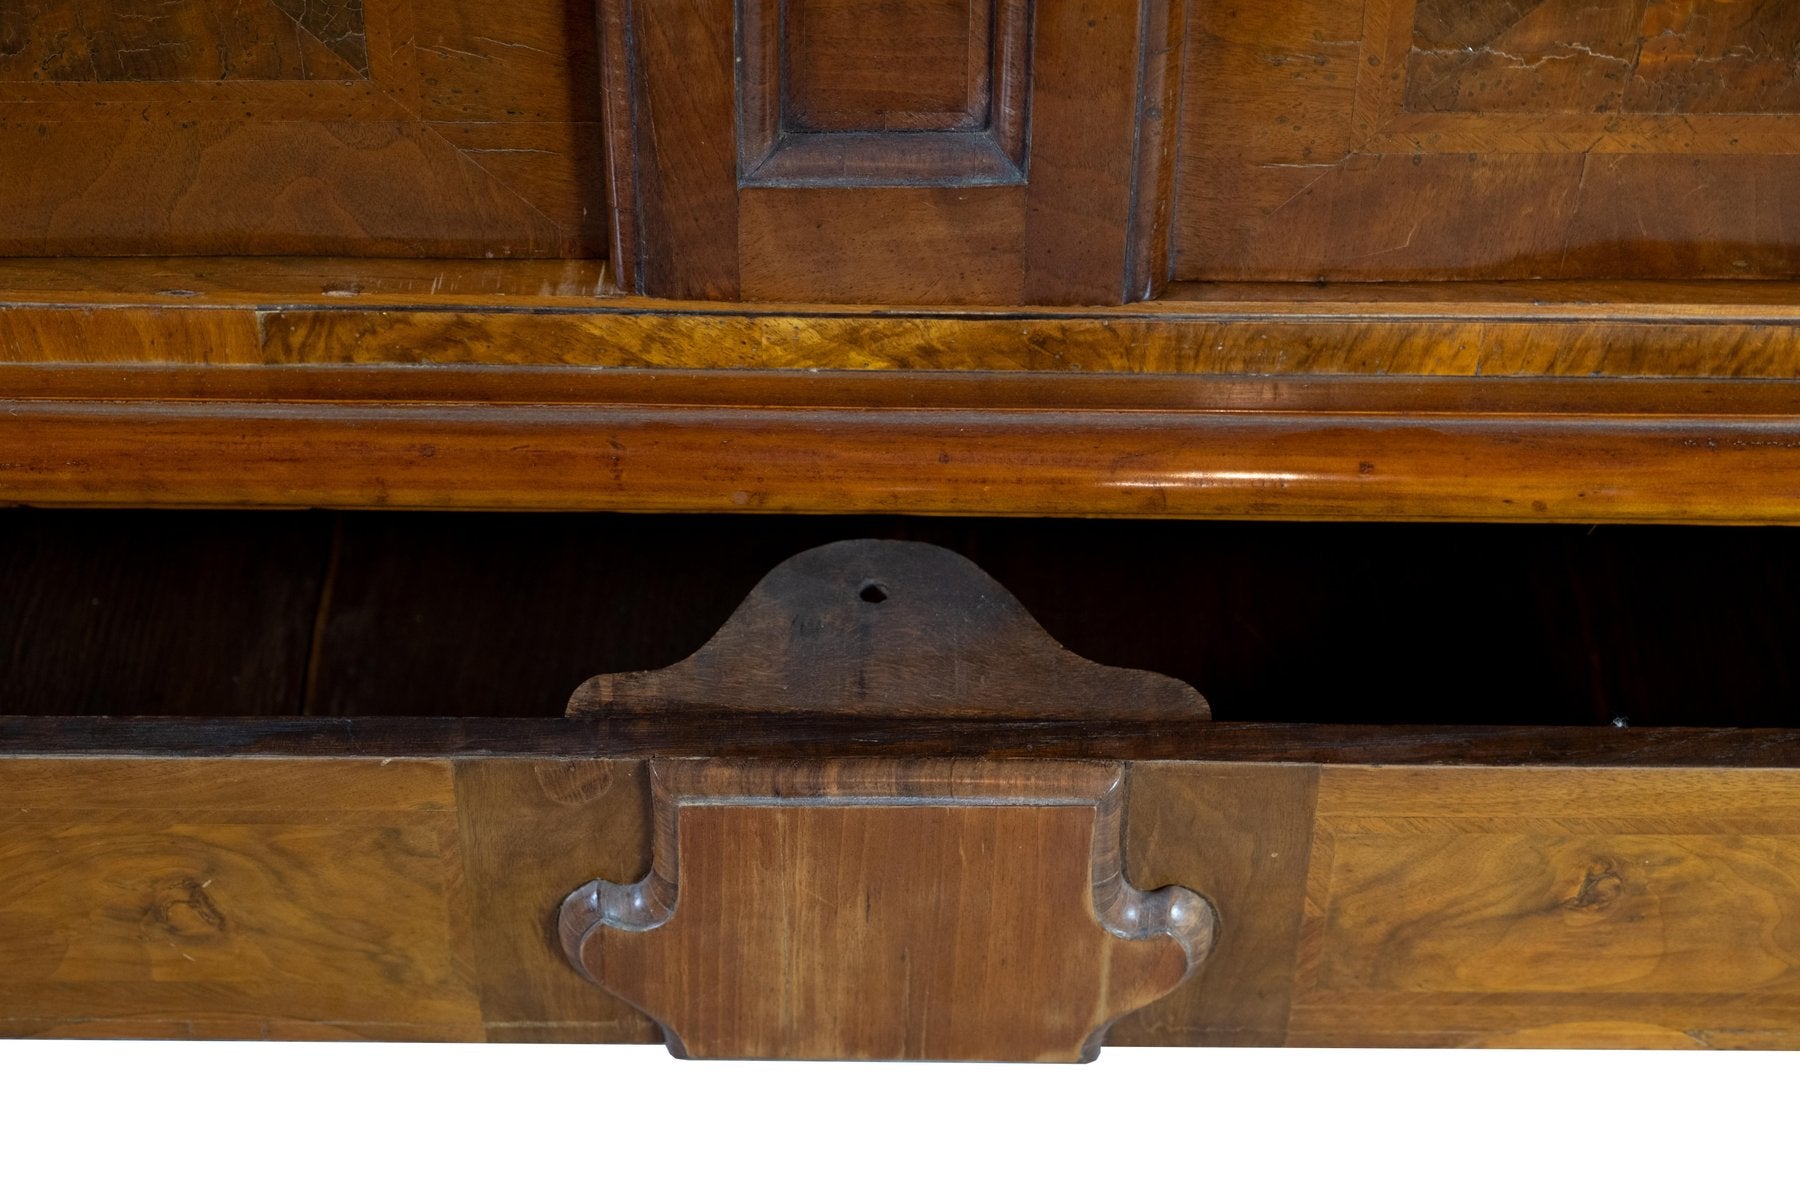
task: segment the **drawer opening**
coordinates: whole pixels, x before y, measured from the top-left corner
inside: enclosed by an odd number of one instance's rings
[[[1200,689],[1221,721],[1348,724],[1791,727],[1800,723],[1800,531],[1772,528],[1498,526],[684,516],[66,511],[15,509],[0,515],[0,713],[24,716],[555,717],[580,681],[595,674],[662,668],[699,648],[765,572],[796,551],[845,537],[896,537],[932,541],[968,556],[1012,591],[1057,640],[1093,661],[1169,673]]]

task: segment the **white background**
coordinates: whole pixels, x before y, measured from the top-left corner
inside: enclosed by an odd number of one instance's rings
[[[653,1047],[0,1042],[0,1197],[355,1197],[870,1196],[1280,1197],[1754,1197],[1800,1195],[1800,1054],[1476,1051],[1108,1050],[1089,1067],[682,1063]]]

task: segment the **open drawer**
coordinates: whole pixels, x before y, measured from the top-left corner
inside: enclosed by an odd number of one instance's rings
[[[1800,546],[1789,531],[650,518],[64,513],[7,513],[4,708],[0,736],[0,1027],[12,1035],[647,1041],[660,1035],[693,1055],[1073,1059],[1110,1043],[1785,1047],[1800,1043],[1800,638],[1784,618],[1800,578]]]

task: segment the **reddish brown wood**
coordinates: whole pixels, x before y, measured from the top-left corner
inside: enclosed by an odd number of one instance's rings
[[[446,405],[342,406],[312,403],[87,403],[58,400],[8,404],[0,423],[14,448],[0,464],[1,493],[10,501],[54,505],[307,506],[676,512],[903,512],[973,515],[1080,515],[1561,522],[1794,523],[1800,511],[1800,422],[1784,417],[1711,418],[1691,423],[1649,417],[1307,416],[1219,413],[835,414],[825,422],[803,412],[575,405],[543,409]]]
[[[992,100],[992,67],[997,53],[995,0],[924,0],[876,5],[847,5],[828,0],[766,0],[746,7],[760,8],[765,31],[771,19],[786,21],[786,36],[779,44],[786,90],[784,107],[794,129],[808,132],[886,130],[942,131],[982,129],[988,122]],[[1002,42],[1026,33],[1024,5],[1014,5],[999,33]]]
[[[1164,279],[1157,234],[1137,228],[1160,207],[1138,193],[1169,181],[1161,117],[1176,87],[1171,0],[1140,6],[1088,0],[900,0],[869,16],[862,7],[823,0],[700,0],[675,6],[604,0],[614,209],[620,215],[622,279],[641,292],[672,297],[944,303],[1113,303],[1148,293]]]
[[[1791,4],[1666,0],[1590,5],[1543,0],[1294,0],[1284,3],[1198,6],[1187,45],[1190,73],[1183,106],[1175,274],[1182,279],[1792,279],[1800,268],[1800,245],[1789,198],[1800,185],[1800,88],[1794,77],[1797,21]]]
[[[1200,965],[1213,941],[1217,916],[1204,900],[1180,887],[1144,894],[1125,881],[1121,863],[1121,771],[1108,765],[848,760],[781,764],[676,759],[652,767],[656,833],[651,874],[629,887],[596,880],[572,893],[562,910],[563,946],[587,977],[651,1013],[677,1054],[704,1058],[979,1059],[1071,1061],[1093,1057],[1111,1021],[1170,991]]]
[[[23,0],[0,9],[0,254],[446,255],[472,258],[591,256],[605,252],[608,218],[601,180],[600,86],[592,5],[530,0],[499,7],[461,0],[412,5],[400,0],[175,0],[171,3]]]
[[[855,186],[1017,184],[1025,177],[1031,41],[1030,0],[893,0],[877,8],[828,0],[745,0],[739,6],[738,154],[740,182],[761,186],[837,188]],[[841,200],[831,215],[840,218],[850,214]],[[913,256],[929,255],[930,246],[921,244]]]
[[[15,452],[0,457],[0,498],[26,503],[897,512],[1595,521],[1785,522],[1794,519],[1800,320],[1792,287],[1774,284],[1310,288],[1189,285],[1169,300],[1114,310],[894,312],[659,302],[609,295],[593,264],[521,265],[147,261],[33,261],[8,265],[15,292],[0,301],[0,421]],[[993,257],[962,260],[944,278],[992,281]]]

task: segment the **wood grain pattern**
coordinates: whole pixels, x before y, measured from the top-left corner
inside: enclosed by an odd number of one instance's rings
[[[1196,979],[1113,1029],[1117,1044],[1800,1046],[1794,911],[1800,891],[1800,763],[1792,734],[1590,730],[1497,731],[1210,727],[1192,726],[1131,767],[1125,862],[1133,882],[1152,887],[1188,873],[1225,913],[1212,959]],[[683,734],[677,720],[634,732],[569,721],[499,722],[480,733],[460,722],[316,722],[283,735],[266,723],[0,721],[0,790],[11,807],[0,837],[0,944],[13,968],[0,986],[0,1030],[10,1035],[644,1041],[650,1027],[568,973],[550,937],[565,880],[596,870],[627,879],[650,864],[642,762],[726,744],[720,733]],[[993,777],[1058,771],[1040,760],[1079,745],[967,728],[951,743],[867,722],[894,772],[946,748],[988,762]],[[815,725],[810,763],[857,751],[855,740]],[[788,729],[759,751],[774,763],[792,760],[806,733]],[[1009,767],[994,752],[1041,756]]]
[[[331,0],[317,5],[280,0],[228,6],[218,0],[179,0],[175,3],[98,3],[93,0],[18,0],[0,9],[0,82],[92,83],[251,80],[344,80],[368,76],[364,13],[361,0]]]
[[[467,871],[467,892],[484,1026],[489,1041],[657,1041],[659,1034],[646,1016],[593,987],[567,968],[556,927],[557,906],[570,881],[595,870],[616,878],[635,878],[650,868],[650,830],[645,771],[640,761],[588,758],[465,761],[457,765],[456,796]]]
[[[1141,886],[1155,888],[1177,880],[1208,898],[1222,916],[1209,963],[1172,994],[1121,1020],[1108,1035],[1108,1044],[1276,1045],[1286,1036],[1312,835],[1317,767],[1299,763],[1196,767],[1192,763],[1138,762],[1132,765],[1126,840],[1126,871]]]
[[[650,765],[655,832],[650,872],[632,885],[598,880],[572,893],[561,909],[564,950],[585,976],[655,1017],[675,1053],[700,1057],[1036,1059],[1091,1058],[1112,1021],[1167,993],[1196,970],[1211,948],[1217,916],[1203,899],[1176,886],[1145,895],[1126,883],[1122,858],[1124,770],[1119,765],[860,761],[775,765],[685,760]],[[863,540],[833,543],[794,556],[769,573],[708,644],[683,662],[656,672],[591,679],[572,696],[568,712],[611,720],[696,712],[884,718],[932,716],[1205,722],[1206,701],[1177,680],[1087,663],[1055,644],[1006,591],[960,555],[923,543]]]
[[[0,578],[5,580],[5,600],[0,602],[0,711],[41,714],[151,713],[232,716],[299,712],[303,706],[305,673],[332,540],[332,521],[322,513],[268,517],[219,513],[175,529],[148,513],[107,513],[88,523],[77,514],[15,510],[0,516]]]
[[[1304,957],[1289,1039],[1307,1044],[1768,1046],[1795,1044],[1800,866],[1800,789],[1785,771],[1487,771],[1467,768],[1383,769],[1333,767],[1322,770]]]
[[[0,847],[0,1033],[59,1036],[480,1038],[468,951],[459,933],[460,871],[449,763],[440,761],[179,759],[160,762],[0,758],[0,789],[9,809]]]
[[[539,0],[498,10],[459,0],[414,6],[389,0],[181,0],[163,4],[25,0],[0,9],[0,201],[7,214],[0,254],[386,254],[484,257],[597,255],[605,252],[607,219],[601,179],[597,48],[591,8]]]
[[[828,0],[776,0],[787,26],[782,45],[787,110],[797,128],[810,131],[947,130],[984,128],[990,116],[995,0],[904,0],[877,5],[850,6]]]
[[[812,188],[1007,185],[1023,183],[1026,157],[1031,25],[1030,0],[891,0],[879,6],[846,5],[830,0],[739,0],[737,119],[739,183],[757,187]],[[861,196],[862,205],[846,205],[841,195],[824,222],[788,217],[795,246],[804,247],[801,230],[823,232],[850,220],[862,231],[837,234],[848,245],[884,227],[865,207],[894,197]],[[915,261],[847,265],[836,278],[850,280],[858,266],[900,279]],[[766,272],[779,270],[783,257],[760,248],[743,256]],[[954,248],[933,247],[928,239],[911,247],[911,254],[954,262]],[[757,198],[764,215],[782,213],[778,195]],[[826,299],[791,281],[786,294]],[[768,289],[754,283],[745,294],[759,294]]]
[[[783,765],[677,760],[652,766],[657,831],[651,875],[629,887],[597,881],[572,893],[561,914],[565,949],[589,978],[653,1013],[675,1052],[685,1057],[1071,1061],[1093,1057],[1111,1021],[1169,991],[1196,969],[1210,950],[1216,918],[1207,903],[1178,887],[1144,895],[1125,882],[1119,860],[1121,772],[1104,764],[809,762]]]
[[[1408,65],[1407,105],[1415,111],[1604,111],[1774,114],[1800,111],[1800,79],[1793,67],[1800,48],[1800,12],[1781,4],[1742,4],[1709,0],[1645,0],[1605,7],[1500,0],[1483,4],[1421,0],[1414,16],[1415,37]]]
[[[1519,0],[1374,0],[1365,6],[1305,0],[1297,3],[1218,7],[1197,13],[1189,38],[1190,84],[1185,92],[1174,276],[1192,279],[1793,278],[1796,264],[1792,209],[1774,198],[1794,193],[1800,127],[1795,114],[1795,20],[1789,6],[1684,0],[1595,5]]]
[[[1052,373],[1060,386],[1089,376],[1176,377],[1189,389],[1253,385],[1268,391],[1328,377],[1378,377],[1401,392],[1412,379],[1463,380],[1461,409],[1475,411],[1493,380],[1553,379],[1654,394],[1665,380],[1792,381],[1800,358],[1800,296],[1791,285],[1479,289],[1186,287],[1166,301],[1109,309],[879,311],[845,306],[691,305],[612,295],[597,263],[501,264],[324,261],[316,264],[164,260],[125,265],[93,260],[13,260],[0,299],[0,372],[12,366],[97,363],[142,365],[600,367],[682,371],[893,372],[915,389],[931,386],[925,374],[1003,375],[1015,372]],[[793,405],[843,382],[830,376],[816,383],[780,380]],[[1570,390],[1547,393],[1538,411],[1590,411],[1555,401]],[[32,396],[8,377],[8,395]],[[624,385],[600,377],[595,389]]]
[[[816,415],[715,409],[564,406],[549,410],[412,405],[378,409],[348,405],[199,402],[134,406],[50,401],[10,403],[0,421],[13,447],[0,465],[0,492],[9,502],[59,505],[300,506],[662,512],[875,513],[1579,522],[1793,523],[1800,518],[1800,423],[1780,417],[1716,418],[1693,423],[1643,418],[1352,417],[1219,414],[999,414],[976,420],[957,412]]]
[[[0,497],[31,503],[504,507],[686,511],[895,512],[1591,521],[1783,522],[1793,520],[1800,314],[1788,285],[1568,288],[1184,288],[1176,298],[1121,310],[909,311],[658,303],[607,295],[591,263],[533,270],[378,264],[366,280],[339,259],[318,268],[152,262],[118,271],[119,298],[98,295],[109,269],[92,262],[19,264],[16,295],[0,302],[0,386],[12,453],[0,457]]]

